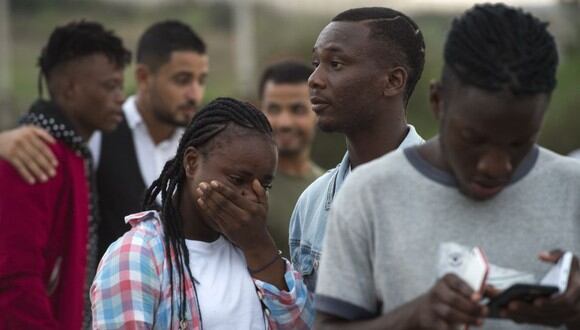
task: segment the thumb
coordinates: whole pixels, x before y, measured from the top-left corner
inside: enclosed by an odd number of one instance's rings
[[[542,261],[550,263],[557,263],[560,258],[564,255],[564,251],[563,251],[559,249],[554,249],[556,250],[546,251],[542,251],[538,256],[538,258]]]

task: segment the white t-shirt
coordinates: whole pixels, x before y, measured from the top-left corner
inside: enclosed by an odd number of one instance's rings
[[[203,323],[203,328],[207,330],[229,330],[233,329],[264,330],[266,326],[264,315],[252,278],[248,272],[246,262],[242,252],[221,235],[216,241],[208,243],[200,241],[186,240],[186,244],[190,255],[190,268],[195,279],[199,282],[196,286]]]

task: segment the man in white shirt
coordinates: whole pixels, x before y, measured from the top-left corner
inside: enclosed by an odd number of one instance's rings
[[[99,195],[99,205],[101,220],[99,227],[99,258],[109,245],[129,229],[123,220],[125,215],[139,211],[145,191],[158,176],[166,162],[175,155],[183,129],[192,119],[203,98],[209,65],[205,42],[187,25],[177,21],[164,21],[151,25],[141,37],[138,44],[135,74],[138,90],[136,95],[128,98],[123,106],[124,120],[114,132],[106,134],[95,133],[89,142],[97,175],[96,183]],[[47,181],[58,165],[52,161],[53,156],[46,144],[50,139],[45,138],[45,133],[29,126],[0,134],[0,157],[7,159],[19,169],[19,173],[31,183]],[[16,149],[36,151],[31,153],[15,152]]]

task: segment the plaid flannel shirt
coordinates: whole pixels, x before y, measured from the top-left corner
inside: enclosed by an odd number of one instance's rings
[[[203,329],[193,283],[187,278],[186,287],[187,308],[185,320],[179,320],[177,310],[171,311],[171,296],[168,265],[166,261],[163,240],[163,232],[158,213],[154,211],[147,211],[127,216],[124,220],[132,225],[132,229],[110,246],[100,263],[91,290],[93,329],[180,329]],[[273,285],[254,279],[257,293],[263,304],[265,316],[269,329],[310,329],[314,321],[312,298],[303,282],[301,275],[293,269],[290,263],[286,260],[287,270],[284,276],[289,291],[280,291]],[[178,306],[180,294],[177,284],[173,296],[174,306]],[[177,273],[174,269],[174,283],[178,283]]]

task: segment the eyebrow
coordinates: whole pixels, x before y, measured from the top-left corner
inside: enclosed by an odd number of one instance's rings
[[[333,52],[344,52],[344,51],[340,46],[333,44],[332,44],[327,47],[321,49],[324,51]],[[317,48],[315,47],[313,47],[312,52],[315,52]]]

